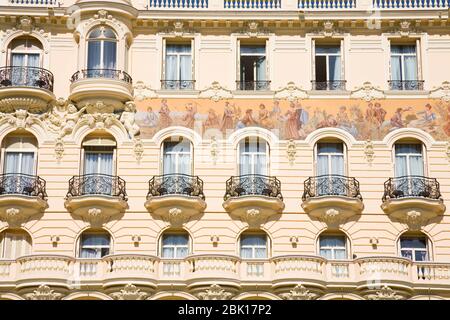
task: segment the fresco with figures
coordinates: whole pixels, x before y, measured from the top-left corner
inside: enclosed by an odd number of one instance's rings
[[[380,140],[391,131],[401,128],[412,127],[421,129],[430,134],[437,140],[450,140],[450,103],[437,99],[417,99],[377,100],[368,102],[360,100],[337,100],[313,99],[293,101],[266,99],[232,99],[215,102],[208,99],[149,99],[136,102],[137,109],[136,122],[140,127],[140,138],[151,138],[157,131],[170,126],[181,126],[193,129],[204,137],[222,135],[224,138],[236,130],[242,128],[255,126],[265,128],[272,131],[282,139],[303,139],[310,133],[318,128],[333,127],[340,128],[348,132],[358,140]]]

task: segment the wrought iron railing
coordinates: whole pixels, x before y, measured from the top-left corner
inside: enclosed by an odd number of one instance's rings
[[[424,81],[422,80],[390,80],[388,81],[390,90],[423,90],[424,86]]]
[[[346,197],[362,199],[360,192],[359,183],[354,177],[350,177],[339,175],[320,175],[322,176],[310,177],[304,182],[304,192],[302,198],[303,202],[309,198],[324,196],[344,196]]]
[[[384,183],[384,194],[382,200],[384,201],[390,198],[417,197],[421,197],[431,199],[437,199],[441,198],[440,187],[439,183],[436,178],[430,178],[422,176],[400,176],[402,177],[390,178]]]
[[[237,89],[238,90],[270,90],[270,85],[271,81],[236,81]]]
[[[328,91],[336,90],[345,91],[346,81],[347,80],[343,80],[323,81],[317,81],[313,80],[312,82],[311,80],[312,86],[312,90],[330,90]]]
[[[223,200],[227,200],[232,197],[237,197],[249,195],[255,195],[271,197],[276,198],[283,200],[281,192],[281,183],[276,177],[260,175],[243,175],[239,176],[233,176],[226,181],[226,192]]]
[[[46,189],[46,181],[38,176],[16,173],[10,173],[6,174],[0,174],[0,195],[14,195],[12,194],[31,196],[40,198],[44,200],[47,198]]]
[[[157,196],[172,195],[184,195],[188,196],[199,197],[204,200],[205,198],[203,191],[203,181],[197,176],[193,176],[182,174],[168,174],[164,175],[155,176],[149,180],[149,190],[147,195],[147,199]]]
[[[87,175],[73,176],[69,181],[69,189],[66,198],[73,197],[89,195],[104,195],[121,198],[126,201],[127,200],[126,187],[126,183],[121,177],[102,174],[85,174]]]
[[[161,89],[164,90],[194,90],[195,86],[195,80],[161,80]]]
[[[0,87],[11,87],[18,86],[31,87],[49,90],[49,91],[53,91],[54,78],[53,74],[49,71],[43,68],[34,67],[16,66],[9,66],[0,68]]]
[[[84,69],[74,73],[71,78],[71,83],[82,79],[97,78],[103,78],[116,80],[123,81],[127,83],[132,83],[132,79],[130,75],[124,71],[112,69]]]

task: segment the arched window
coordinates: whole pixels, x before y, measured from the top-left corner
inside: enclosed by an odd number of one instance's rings
[[[268,238],[266,234],[262,233],[255,233],[249,232],[247,233],[243,233],[240,237],[240,255],[242,259],[264,259],[268,257]]]
[[[424,176],[423,144],[419,143],[407,143],[399,142],[395,144],[395,177],[410,176]]]
[[[173,174],[181,174],[192,175],[192,165],[193,161],[192,152],[192,147],[191,143],[188,139],[181,137],[173,137],[166,139],[163,143],[163,157],[162,161],[163,173],[164,175]]]
[[[332,233],[328,234],[324,234],[320,235],[319,240],[319,252],[320,256],[330,260],[337,260],[348,259],[348,250],[347,237],[342,233]]]
[[[345,158],[345,144],[339,141],[321,141],[316,144],[316,181],[317,185],[316,187],[318,195],[346,195],[348,194],[346,178],[345,177],[346,173]]]
[[[94,76],[97,74],[95,70],[103,69],[107,69],[112,70],[116,69],[117,59],[117,39],[116,35],[112,29],[108,27],[103,26],[95,29],[89,33],[88,40],[88,50],[87,69],[91,72],[90,76]]]
[[[29,235],[25,231],[21,230],[13,230],[9,229],[0,233],[0,259],[15,259],[22,256],[29,255],[31,252],[31,239]]]
[[[186,257],[189,253],[189,236],[187,232],[181,231],[179,232],[166,232],[162,235],[161,240],[161,257],[167,259],[181,259]]]
[[[82,171],[85,178],[84,187],[85,194],[102,194],[111,195],[112,191],[113,180],[115,175],[116,142],[112,136],[104,135],[90,134],[82,142],[83,164]]]
[[[2,147],[3,171],[4,174],[18,174],[35,175],[36,169],[37,148],[38,144],[36,138],[30,134],[26,133],[21,134],[10,134],[5,137]]]
[[[36,39],[32,37],[20,37],[13,40],[9,46],[8,50],[9,52],[7,56],[8,58],[7,64],[11,66],[9,78],[11,82],[7,85],[22,86],[34,86],[36,81],[39,80],[40,72],[39,68],[42,67],[42,44]]]
[[[268,175],[269,168],[268,157],[269,148],[268,144],[265,140],[258,137],[248,137],[239,142],[239,175]]]
[[[99,231],[89,230],[82,233],[80,237],[79,246],[79,257],[81,258],[98,259],[111,253],[111,239],[109,234],[105,231]]]
[[[421,234],[405,234],[400,237],[399,241],[400,251],[400,255],[403,257],[408,258],[414,261],[430,261],[429,244],[429,240],[425,235]]]

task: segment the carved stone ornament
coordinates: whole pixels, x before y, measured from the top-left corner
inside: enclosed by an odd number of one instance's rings
[[[251,208],[246,211],[246,221],[248,221],[248,223],[252,225],[254,224],[258,224],[262,218],[262,215],[260,210],[255,208]]]
[[[26,110],[31,113],[37,113],[35,114],[41,113],[47,111],[48,107],[47,102],[39,98],[23,97],[13,97],[9,98],[2,98],[0,101],[0,112],[11,113],[21,109]]]
[[[58,163],[60,162],[64,154],[64,144],[62,139],[60,138],[59,137],[56,141],[55,146],[55,158],[56,158]]]
[[[287,145],[287,151],[286,149],[287,155],[287,157],[289,161],[289,164],[292,165],[294,164],[297,151],[296,148],[296,144],[294,140],[292,139],[290,139]]]
[[[368,139],[365,144],[364,147],[364,152],[366,160],[369,164],[370,166],[373,161],[374,159],[374,153],[375,155],[373,143],[370,139]]]
[[[311,293],[307,288],[300,284],[294,287],[289,293],[286,293],[280,294],[280,297],[286,300],[311,300],[315,299],[318,295],[314,293]]]
[[[339,222],[340,218],[340,212],[337,210],[333,208],[329,208],[331,209],[326,210],[323,215],[323,219],[326,223],[330,224],[334,224]]]
[[[217,142],[216,137],[212,136],[214,137],[211,137],[210,151],[212,161],[214,165],[216,165],[219,153],[218,143]]]
[[[269,35],[271,33],[268,29],[264,29],[260,27],[258,22],[254,21],[252,21],[247,24],[247,26],[237,31],[237,33],[245,35],[252,38]]]
[[[231,298],[232,294],[232,293],[226,291],[218,285],[213,283],[210,287],[203,292],[199,293],[198,296],[201,300],[227,300]]]
[[[215,102],[217,102],[223,99],[229,99],[233,98],[233,96],[232,91],[221,86],[219,82],[215,81],[213,82],[212,82],[210,86],[204,89],[199,92],[199,98],[206,98],[210,99]]]
[[[98,20],[99,22],[103,23],[107,20],[112,20],[113,18],[113,16],[109,14],[107,10],[101,9],[103,10],[99,10],[95,15],[94,13],[94,19]]]
[[[371,300],[399,300],[403,299],[403,297],[397,294],[396,291],[385,285],[378,291],[374,294],[368,295],[368,299]]]
[[[28,34],[31,33],[31,32],[33,28],[33,21],[31,17],[29,16],[22,16],[18,18],[17,28],[24,31],[24,33]]]
[[[136,106],[134,102],[135,101],[129,101],[125,103],[125,107],[123,112],[121,114],[119,119],[127,131],[129,136],[129,138],[133,138],[135,136],[140,133],[140,128],[137,124],[135,120],[136,110]]]
[[[42,284],[44,285],[40,285],[37,289],[32,292],[34,293],[29,293],[25,295],[25,298],[29,300],[56,300],[60,299],[63,295],[59,293],[55,292],[49,286]]]
[[[367,102],[374,100],[380,99],[384,99],[385,97],[384,91],[372,85],[372,83],[367,81],[368,82],[364,82],[362,86],[355,89],[355,90],[351,91],[350,97],[354,99],[362,99]]]
[[[104,210],[97,208],[89,208],[86,216],[87,218],[93,226],[98,226],[103,224],[108,217],[109,216],[102,211]]]
[[[402,37],[408,37],[419,34],[420,32],[419,30],[413,27],[411,22],[406,20],[403,21],[399,22],[399,23],[398,27],[393,29],[393,30],[389,33],[398,35]]]
[[[135,138],[134,141],[133,151],[137,162],[140,163],[141,159],[142,160],[144,152],[144,146],[142,140],[139,138]]]
[[[288,101],[291,102],[299,100],[308,98],[306,91],[295,85],[295,83],[291,81],[291,82],[286,83],[288,84],[283,88],[279,90],[275,91],[274,98],[277,99],[283,99]]]
[[[313,31],[313,34],[318,35],[320,35],[326,37],[331,37],[339,35],[341,35],[345,32],[344,31],[337,28],[336,27],[333,21],[324,21],[321,28],[317,29]]]
[[[168,210],[168,215],[167,217],[169,221],[172,225],[179,225],[183,223],[186,218],[187,218],[183,212],[184,211],[179,208],[175,207]]]
[[[445,102],[450,102],[450,82],[448,81],[444,81],[441,86],[438,87],[431,90],[430,93],[429,97],[432,98],[436,99],[440,99]]]
[[[156,90],[153,89],[146,85],[142,81],[138,81],[134,86],[134,97],[137,101],[141,101],[145,99],[151,99],[156,98],[159,96],[156,94]]]
[[[426,222],[427,220],[422,214],[421,212],[415,210],[411,210],[406,213],[404,222],[407,224],[410,230],[419,230],[422,224]]]
[[[19,109],[12,113],[0,113],[0,123],[6,121],[10,125],[19,129],[29,128],[34,124],[38,124],[42,126],[44,125],[40,119],[41,115],[30,114],[27,110]]]
[[[117,300],[145,300],[145,299],[148,295],[147,293],[143,292],[141,292],[139,288],[138,288],[134,285],[130,283],[126,285],[125,285],[124,289],[122,289],[118,292],[112,293],[111,296],[112,297]]]
[[[16,208],[9,208],[5,210],[3,214],[0,214],[1,218],[8,223],[9,226],[20,226],[21,223],[25,218],[20,209]]]
[[[185,27],[184,22],[180,21],[176,21],[174,22],[173,22],[172,26],[166,28],[160,31],[160,34],[178,37],[193,36],[196,32],[193,30]]]

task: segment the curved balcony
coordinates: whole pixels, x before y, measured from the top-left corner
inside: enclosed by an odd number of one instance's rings
[[[87,175],[73,176],[69,181],[69,189],[66,196],[65,207],[72,213],[88,220],[92,223],[99,222],[103,222],[113,216],[123,212],[128,208],[125,182],[121,177],[102,174],[85,174]]]
[[[283,255],[285,256],[278,256],[271,259],[273,266],[273,282],[276,287],[281,287],[289,285],[294,285],[300,282],[306,285],[313,285],[325,288],[326,267],[327,260],[319,256]]]
[[[264,218],[281,213],[285,206],[281,192],[281,182],[275,177],[260,175],[243,175],[239,176],[233,176],[227,180],[223,206],[226,211],[232,215],[239,217],[249,222],[261,223]]]
[[[355,178],[338,175],[320,175],[322,176],[310,177],[304,182],[304,188],[302,208],[310,215],[328,223],[339,222],[361,213],[364,207],[359,187],[359,183]]]
[[[33,113],[41,113],[47,110],[47,104],[51,101],[55,99],[53,92],[54,77],[52,73],[44,68],[20,66],[7,66],[0,68],[0,108],[1,112],[13,112],[18,109],[25,109]]]
[[[390,91],[391,90],[401,90],[399,91],[408,90],[412,90],[419,91],[424,90],[424,81],[422,80],[392,80],[388,81]]]
[[[195,80],[161,80],[161,89],[164,90],[194,90],[195,88]]]
[[[127,101],[133,100],[132,77],[123,71],[112,69],[87,69],[75,72],[71,78],[70,95],[70,99],[80,105],[84,105],[90,103],[94,103],[101,99],[104,103],[113,105],[116,110],[122,108],[122,104]]]
[[[47,202],[46,185],[46,181],[38,176],[23,174],[9,173],[9,174],[0,174],[0,217],[12,224],[20,222],[33,215],[38,213],[42,213],[48,206]]]
[[[149,212],[162,217],[174,224],[185,221],[191,217],[201,213],[206,209],[205,197],[203,193],[203,181],[197,176],[193,176],[182,174],[167,174],[152,177],[149,182],[149,189],[145,206]]]
[[[312,90],[334,91],[344,91],[346,90],[345,85],[346,87],[346,80],[342,80],[324,81],[317,81],[313,80],[311,81],[312,85]]]
[[[433,218],[443,214],[445,207],[441,196],[439,182],[434,178],[430,178],[422,176],[403,176],[395,178],[390,178],[384,184],[383,203],[381,207],[389,216],[409,224],[422,224]]]
[[[265,80],[259,80],[257,81],[236,81],[236,86],[237,86],[236,90],[253,91],[269,91],[270,89],[270,85],[271,81]]]

